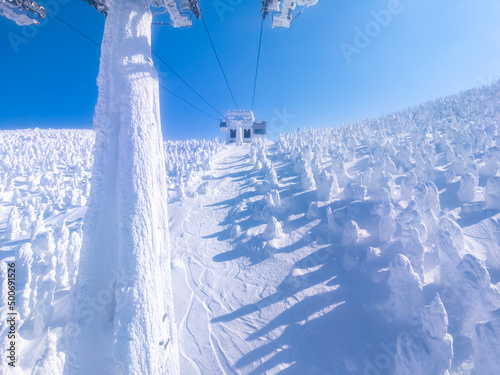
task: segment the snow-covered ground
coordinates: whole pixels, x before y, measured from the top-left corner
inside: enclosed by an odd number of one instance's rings
[[[447,374],[500,374],[500,174],[500,83],[431,102],[382,118],[336,128],[314,129],[283,135],[274,142],[235,147],[206,141],[166,142],[172,271],[182,374]],[[78,264],[82,224],[91,178],[93,131],[30,131],[0,132],[0,257],[7,261],[16,260],[18,271],[18,310],[20,314],[18,350],[22,374],[60,373],[65,351],[74,334],[68,313],[68,303]],[[112,288],[86,306],[88,319],[108,303]],[[2,288],[2,313],[6,313],[6,288]],[[5,324],[1,333],[2,345],[6,346]],[[2,283],[7,268],[1,265]]]

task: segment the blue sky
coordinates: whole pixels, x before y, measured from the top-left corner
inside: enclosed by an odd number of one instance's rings
[[[256,117],[268,120],[272,133],[310,126],[333,126],[395,111],[435,98],[500,79],[500,2],[496,0],[473,2],[469,0],[320,0],[317,4],[294,21],[290,29],[272,29],[269,18],[265,23],[260,71],[255,106]],[[96,78],[98,73],[100,49],[58,21],[49,16],[47,22],[35,28],[21,28],[5,18],[0,19],[0,129],[36,127],[45,128],[91,128],[94,108],[97,98]],[[201,0],[200,4],[240,108],[248,109],[251,105],[260,23],[260,0]],[[176,29],[166,26],[153,26],[153,49],[221,113],[234,107],[201,22],[196,19],[191,29]],[[219,135],[218,122],[191,108],[168,93],[161,91],[162,117],[164,136],[169,139],[213,138]],[[67,3],[58,6],[57,15],[98,42],[102,39],[104,18],[86,3],[76,0],[40,0],[41,4]],[[157,61],[161,84],[213,115],[219,117],[166,68]],[[375,14],[389,9],[395,12],[378,27]],[[16,48],[11,42],[13,33],[24,39]],[[371,34],[368,40],[356,37],[359,31]],[[342,50],[352,46],[349,62]],[[225,5],[226,12],[219,10]]]

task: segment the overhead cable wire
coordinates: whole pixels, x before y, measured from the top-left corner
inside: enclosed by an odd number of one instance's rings
[[[263,32],[264,20],[264,16],[262,19],[260,31],[260,35],[258,51],[256,69],[255,76],[253,93],[252,100],[252,108],[251,106],[252,112],[254,109],[255,98],[256,92],[257,84],[259,68],[260,59],[262,42]]]
[[[217,121],[219,121],[221,120],[211,115],[194,105],[176,94],[164,86],[160,84],[159,83],[159,87],[163,89],[180,100],[184,102],[193,108],[204,114],[209,117]]]
[[[153,50],[152,51],[153,55],[157,57],[169,70],[171,70],[174,75],[178,78],[192,91],[203,101],[218,114],[222,117],[224,116],[213,106],[197,91],[185,80],[168,64]]]
[[[213,50],[217,60],[219,66],[230,94],[235,105],[239,111],[239,107],[235,99],[233,92],[231,88],[224,70],[218,54],[211,36],[204,18],[201,14],[201,19],[203,23],[206,32]]]
[[[152,49],[152,53],[166,66],[185,84],[203,100],[207,104],[213,109],[222,117],[224,116],[212,106],[193,88],[173,69],[154,51]],[[101,48],[101,44],[97,42],[90,37],[56,15],[50,11],[46,10],[47,13],[55,18],[65,25],[73,30],[97,46]],[[209,117],[218,121],[220,120],[209,114],[173,92],[164,86],[159,83],[159,86],[175,97],[184,102],[193,108],[204,114]]]
[[[58,17],[58,16],[46,9],[46,12],[76,32],[94,44],[99,47],[101,47],[101,44],[100,44],[85,34],[74,27],[73,26],[62,19]]]

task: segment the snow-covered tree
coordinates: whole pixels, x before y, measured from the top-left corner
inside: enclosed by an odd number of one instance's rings
[[[389,272],[388,284],[391,290],[389,300],[386,304],[388,312],[396,321],[408,324],[414,323],[414,316],[419,315],[423,305],[423,292],[422,283],[419,276],[413,270],[411,263],[408,258],[398,253],[390,263]]]
[[[14,206],[11,211],[8,218],[7,225],[5,232],[5,238],[10,241],[13,241],[17,239],[21,233],[20,220],[19,213],[17,209],[18,208]]]
[[[79,261],[82,242],[80,234],[76,231],[72,231],[70,235],[68,246],[67,257],[67,267],[69,287],[73,287],[75,285],[78,272]]]
[[[500,356],[500,309],[492,312],[492,318],[488,321],[483,322],[476,324],[475,333],[473,337],[473,344],[475,352],[474,365],[474,369],[477,374],[494,375],[500,373],[500,362],[498,359]]]
[[[275,217],[271,217],[266,227],[264,234],[263,234],[265,239],[270,240],[276,239],[282,236],[283,232],[282,231],[282,227]]]
[[[36,362],[32,372],[30,373],[33,375],[59,375],[63,373],[64,361],[64,357],[57,350],[57,335],[53,332],[49,332],[46,341],[45,346],[45,350],[42,357]]]
[[[461,177],[459,189],[457,195],[459,201],[464,203],[473,201],[476,197],[477,179],[474,175],[470,173],[466,173]]]
[[[397,347],[397,353],[395,359],[395,369],[394,373],[400,375],[425,375],[429,374],[442,375],[448,375],[453,357],[453,338],[447,333],[448,323],[448,317],[443,304],[437,295],[429,306],[424,307],[421,315],[422,319],[423,335],[406,337],[402,336],[398,338]]]

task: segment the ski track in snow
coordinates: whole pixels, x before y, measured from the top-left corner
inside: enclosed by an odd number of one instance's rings
[[[217,211],[211,210],[208,206],[217,202],[217,198],[223,197],[229,199],[238,194],[238,185],[228,178],[224,178],[220,165],[228,156],[230,161],[236,157],[229,154],[236,151],[232,148],[221,153],[215,160],[215,173],[210,181],[210,189],[215,192],[214,197],[210,194],[199,195],[197,201],[192,203],[187,200],[171,204],[170,209],[171,220],[170,227],[171,233],[176,233],[172,237],[176,239],[172,246],[172,257],[179,256],[184,266],[181,271],[174,271],[174,281],[177,290],[183,281],[190,294],[188,307],[179,320],[180,308],[176,306],[176,313],[178,317],[180,342],[185,342],[185,334],[190,336],[198,355],[186,351],[186,345],[181,346],[182,358],[191,365],[191,372],[198,374],[212,373],[233,374],[232,363],[213,331],[211,320],[215,317],[214,312],[209,305],[216,305],[222,308],[227,303],[222,296],[214,295],[215,284],[223,283],[225,279],[217,279],[217,274],[230,278],[239,265],[234,265],[229,268],[224,263],[215,263],[211,258],[222,248],[217,243],[217,239],[200,240],[205,237],[220,230],[219,223],[224,217],[223,212],[228,213],[229,207],[224,210]],[[203,364],[198,364],[190,358],[203,357],[204,363],[210,363],[212,367],[208,368]],[[179,217],[178,213],[182,212],[183,218],[180,222],[174,218]],[[190,374],[188,366],[185,362],[183,370]],[[210,347],[210,354],[201,349],[205,347]],[[237,157],[243,157],[241,151]],[[189,328],[191,323],[195,329]]]
[[[172,236],[175,240],[172,244],[172,256],[180,259],[183,266],[173,271],[173,280],[175,287],[176,312],[179,325],[179,334],[181,345],[181,369],[184,374],[223,374],[260,373],[259,368],[274,355],[272,351],[243,365],[237,363],[241,357],[266,345],[276,346],[276,350],[281,352],[279,339],[287,324],[280,324],[261,337],[250,337],[265,327],[268,322],[307,296],[318,292],[318,287],[310,287],[281,301],[280,297],[260,307],[254,304],[267,297],[275,291],[276,282],[286,277],[293,263],[314,250],[314,246],[303,249],[301,254],[289,254],[288,259],[269,258],[253,265],[245,256],[225,261],[215,261],[221,254],[233,252],[236,244],[224,234],[233,225],[227,221],[232,208],[242,202],[257,201],[260,194],[248,194],[254,190],[248,182],[249,176],[253,175],[248,146],[240,148],[230,146],[216,157],[209,181],[209,194],[201,194],[195,199],[188,198],[172,203],[169,208],[171,217],[170,228]],[[298,229],[282,243],[284,247],[300,238],[320,221],[316,220]],[[213,321],[223,316],[230,316],[242,308],[249,311],[236,319]],[[273,374],[285,369],[290,365],[285,362],[270,367],[266,373]],[[314,317],[319,318],[337,307],[338,303],[313,313]],[[291,182],[283,188],[294,186]],[[207,182],[200,178],[199,183]]]

